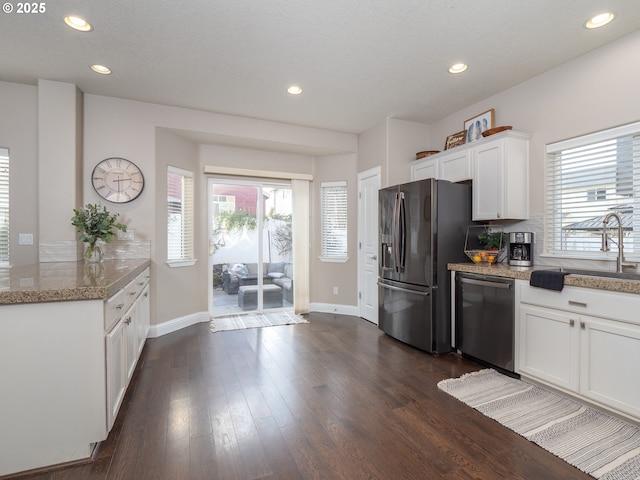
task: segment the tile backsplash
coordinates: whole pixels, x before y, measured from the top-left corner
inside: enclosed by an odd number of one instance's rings
[[[76,261],[82,260],[85,247],[83,243],[74,241],[62,241],[56,242],[41,243],[39,246],[39,259],[40,263]],[[102,249],[104,259],[130,259],[151,258],[151,241],[115,241],[110,244],[98,242]]]

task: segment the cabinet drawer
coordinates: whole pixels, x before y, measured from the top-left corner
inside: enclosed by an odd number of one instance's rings
[[[121,289],[120,291],[108,299],[105,303],[105,307],[104,326],[105,332],[110,332],[119,318],[125,311],[127,307],[125,289]]]
[[[605,291],[586,288],[566,286],[561,292],[532,287],[525,281],[518,281],[520,292],[520,302],[588,315],[628,322],[636,324],[640,324],[637,313],[640,308],[640,295]]]
[[[134,281],[137,286],[142,290],[148,283],[149,282],[150,274],[149,268],[147,268],[137,276]]]
[[[136,278],[126,285],[124,289],[126,298],[125,303],[127,308],[132,304],[141,293],[144,288],[148,283],[149,270],[147,269],[140,273]]]

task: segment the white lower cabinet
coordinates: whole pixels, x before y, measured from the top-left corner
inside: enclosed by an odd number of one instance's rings
[[[110,431],[113,425],[124,396],[127,384],[126,379],[125,354],[126,346],[125,342],[126,336],[126,325],[121,319],[113,330],[106,335],[107,388],[107,431]]]
[[[150,327],[150,307],[149,288],[148,283],[144,288],[137,303],[136,322],[138,334],[137,337],[138,341],[137,350],[138,357],[140,354],[144,346]]]
[[[521,373],[525,373],[552,384],[573,391],[577,390],[579,383],[579,341],[575,324],[575,318],[566,312],[558,311],[537,306],[520,305],[520,360],[519,367]]]
[[[637,371],[640,364],[640,326],[597,318],[583,317],[581,321],[580,339],[580,393],[590,399],[618,410],[633,415],[636,419],[640,419],[640,383],[637,376]]]
[[[519,364],[518,369],[519,373],[560,389],[640,421],[640,384],[634,376],[640,362],[640,324],[632,318],[640,306],[640,295],[623,294],[580,288],[569,288],[567,293],[545,291],[521,284],[519,313]],[[601,317],[608,312],[621,315],[621,319]]]
[[[107,381],[107,430],[110,431],[113,426],[129,383],[132,377],[147,336],[150,322],[149,311],[149,288],[148,283],[149,273],[147,269],[113,297],[123,299],[124,303],[118,303],[119,311],[124,311],[113,328],[105,333]]]

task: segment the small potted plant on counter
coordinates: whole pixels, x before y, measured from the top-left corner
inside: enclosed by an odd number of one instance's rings
[[[486,250],[501,250],[506,243],[507,239],[507,233],[500,231],[488,231],[478,234],[478,240],[481,245],[485,247]]]
[[[80,234],[79,240],[86,244],[86,249],[84,255],[85,261],[89,263],[96,263],[102,261],[102,249],[96,242],[100,240],[106,243],[110,243],[114,235],[120,230],[126,233],[126,225],[117,222],[118,213],[113,214],[108,211],[106,207],[95,204],[87,204],[83,209],[79,210],[74,209],[74,215],[70,221]]]

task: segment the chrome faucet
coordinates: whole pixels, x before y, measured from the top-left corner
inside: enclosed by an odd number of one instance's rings
[[[623,267],[627,266],[636,268],[637,264],[630,262],[624,262],[623,231],[622,221],[618,213],[612,212],[607,214],[603,220],[602,246],[601,251],[605,252],[609,252],[609,239],[607,233],[608,224],[611,218],[616,218],[618,225],[618,243],[617,241],[618,249],[617,264],[616,273],[623,273]]]

